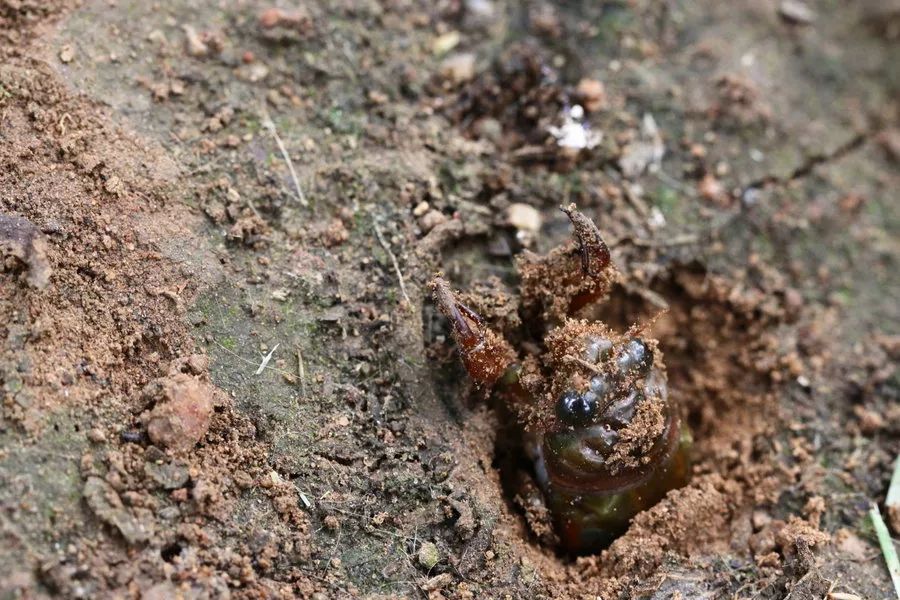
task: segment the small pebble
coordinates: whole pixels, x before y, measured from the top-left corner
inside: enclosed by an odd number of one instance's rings
[[[97,428],[92,428],[87,434],[88,439],[92,442],[97,443],[102,443],[106,441],[106,435],[101,429]]]
[[[440,560],[440,554],[436,545],[431,542],[424,542],[417,553],[417,558],[420,565],[424,568],[428,570],[432,569]]]
[[[451,51],[459,44],[461,37],[458,31],[453,30],[436,37],[432,44],[432,51],[434,55],[439,56]]]
[[[419,220],[421,226],[424,231],[429,231],[438,225],[447,221],[447,216],[437,210],[430,210],[424,215]]]
[[[506,212],[507,222],[518,230],[525,231],[531,233],[536,233],[540,230],[542,223],[541,215],[535,208],[527,204],[521,203],[513,203],[508,207]]]
[[[606,97],[604,85],[598,80],[585,78],[580,81],[576,88],[576,94],[580,97],[583,108],[589,112],[596,112],[606,107]]]
[[[66,45],[61,48],[59,54],[59,58],[62,63],[67,64],[71,62],[74,58],[75,54],[74,48],[70,45]]]
[[[474,54],[470,53],[458,53],[448,57],[441,63],[440,72],[443,78],[455,84],[465,83],[474,77],[476,60]]]
[[[427,201],[423,201],[417,204],[413,210],[413,216],[420,217],[427,213],[430,207],[429,203]]]
[[[779,13],[782,18],[790,23],[800,25],[807,25],[812,23],[816,19],[816,14],[806,3],[799,0],[783,0],[779,8]]]

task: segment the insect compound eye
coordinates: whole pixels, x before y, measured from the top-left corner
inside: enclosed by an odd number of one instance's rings
[[[598,402],[597,394],[590,390],[580,393],[570,390],[561,394],[557,402],[556,411],[558,416],[564,423],[574,426],[583,426],[589,424],[597,412]]]
[[[637,372],[644,374],[648,372],[653,362],[653,355],[650,349],[644,341],[637,338],[633,338],[627,342],[617,358],[617,366],[620,374],[625,375]]]

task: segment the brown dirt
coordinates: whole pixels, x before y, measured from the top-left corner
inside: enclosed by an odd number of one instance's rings
[[[0,597],[257,598],[271,597],[590,598],[820,598],[832,591],[889,599],[892,589],[865,512],[883,497],[900,442],[897,370],[897,152],[896,9],[809,1],[816,18],[806,25],[779,17],[778,2],[729,3],[361,2],[248,3],[0,2]],[[546,251],[568,239],[568,220],[556,207],[573,201],[599,224],[620,273],[607,300],[588,315],[618,332],[648,322],[666,363],[670,392],[685,409],[696,440],[694,479],[634,520],[630,530],[599,556],[569,559],[554,551],[548,520],[518,477],[529,468],[509,415],[467,382],[426,284],[439,268],[500,331],[520,325],[515,256]],[[604,137],[591,151],[562,150],[549,132],[573,100],[589,103],[585,121]],[[509,218],[516,204],[534,207],[538,223]]]

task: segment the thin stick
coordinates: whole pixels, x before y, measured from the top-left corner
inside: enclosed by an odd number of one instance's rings
[[[263,372],[270,361],[275,351],[279,347],[280,343],[276,343],[276,344],[263,359],[254,375],[259,375]]]
[[[693,244],[699,242],[699,236],[695,234],[684,234],[664,240],[655,240],[633,239],[631,241],[634,246],[655,248],[656,247],[661,247],[685,245]]]
[[[308,206],[307,200],[303,192],[291,158],[283,142],[278,133],[274,123],[269,116],[268,112],[264,108],[262,109],[263,119],[262,124],[272,135],[289,170],[293,183],[295,187],[297,196],[300,202],[304,206]]]
[[[373,222],[373,227],[377,238],[380,244],[390,258],[399,281],[399,285],[403,296],[409,306],[413,305],[407,293],[403,276],[396,257],[387,244],[377,224]]]
[[[247,364],[255,366],[258,364],[236,353],[215,340],[212,342],[221,349],[235,358]],[[266,367],[281,374],[290,377],[293,375],[286,371],[273,367],[268,366]]]
[[[306,396],[305,373],[305,369],[301,351],[298,345],[296,349],[298,371],[298,375],[300,383],[301,389],[301,394],[304,398]]]
[[[579,357],[569,355],[565,355],[564,360],[568,362],[575,362],[593,372],[597,374],[604,374],[603,370],[599,367]]]
[[[889,532],[877,506],[873,504],[869,512],[884,558],[896,592],[900,599],[900,561]]]

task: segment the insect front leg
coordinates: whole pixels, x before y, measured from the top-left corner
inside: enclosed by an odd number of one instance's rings
[[[485,325],[480,316],[460,301],[454,293],[445,279],[438,274],[431,282],[434,301],[438,308],[448,319],[452,327],[453,336],[457,344],[460,355],[469,374],[476,383],[491,386],[503,375],[516,359],[515,353],[505,338]]]
[[[617,272],[611,261],[610,251],[594,222],[571,205],[560,207],[573,224],[573,241],[556,248],[543,257],[532,253],[523,253],[518,265],[522,280],[522,297],[526,310],[542,315],[547,324],[558,324],[585,306],[603,297],[616,277]]]

